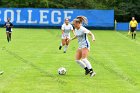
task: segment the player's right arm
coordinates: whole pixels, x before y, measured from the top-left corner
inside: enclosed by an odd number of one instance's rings
[[[69,40],[71,41],[77,38],[76,34],[74,37]]]
[[[75,37],[75,35],[76,35],[72,25],[71,24],[71,29]]]

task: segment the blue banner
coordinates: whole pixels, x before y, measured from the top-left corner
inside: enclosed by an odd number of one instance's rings
[[[88,19],[88,26],[93,27],[114,27],[114,10],[87,10],[69,9],[56,9],[38,8],[0,8],[0,25],[3,25],[7,20],[7,18],[11,18],[11,22],[15,25],[13,26],[61,26],[63,23],[65,18],[69,18],[71,22],[77,16],[82,15],[87,17]]]
[[[116,30],[119,31],[128,31],[129,29],[129,23],[117,23],[116,26]]]
[[[120,22],[116,24],[116,30],[119,31],[128,31],[129,29],[129,23],[128,22],[126,23],[122,23]],[[138,25],[138,28],[135,30],[140,31],[139,26],[140,28],[140,22]]]

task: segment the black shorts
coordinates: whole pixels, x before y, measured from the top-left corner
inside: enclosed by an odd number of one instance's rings
[[[131,32],[134,32],[136,29],[136,27],[131,27]]]

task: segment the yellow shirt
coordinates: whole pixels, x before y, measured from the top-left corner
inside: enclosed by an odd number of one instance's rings
[[[129,24],[130,24],[130,27],[137,27],[138,23],[135,19],[134,22],[132,19]]]

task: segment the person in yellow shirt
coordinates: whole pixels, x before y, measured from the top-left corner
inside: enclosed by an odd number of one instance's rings
[[[135,39],[136,37],[136,28],[138,28],[138,23],[135,19],[135,17],[132,17],[132,19],[129,24],[129,30],[131,30],[132,35],[132,39]]]

